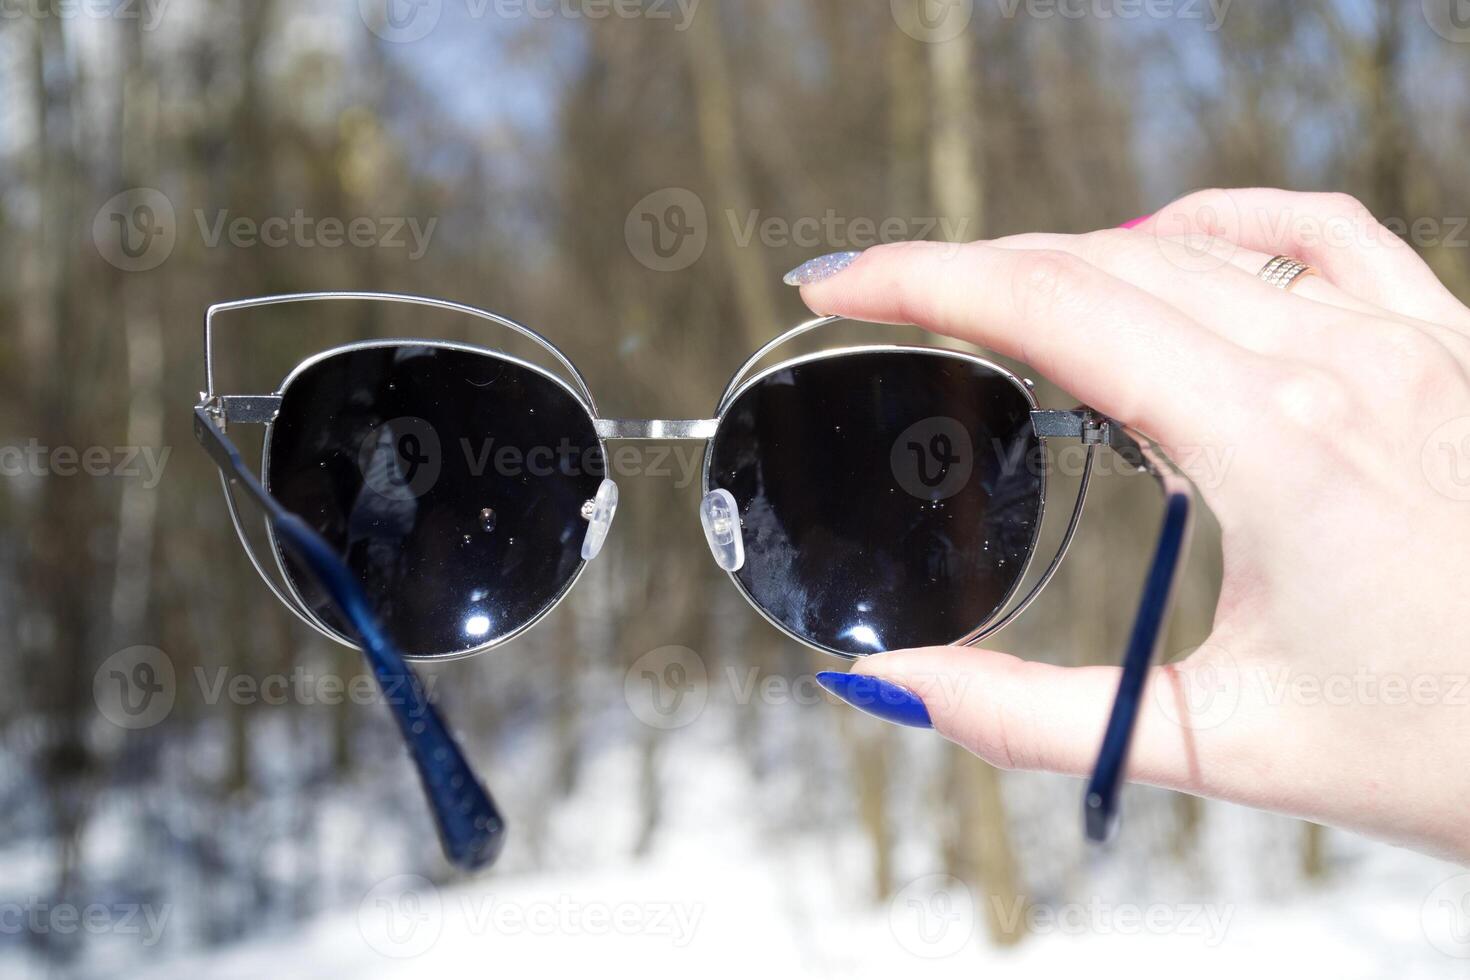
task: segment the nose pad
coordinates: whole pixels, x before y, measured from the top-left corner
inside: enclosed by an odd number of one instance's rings
[[[610,479],[603,479],[594,497],[584,502],[581,509],[581,516],[588,521],[588,526],[581,549],[581,556],[584,561],[590,561],[598,555],[608,535],[618,502],[619,494],[616,484]]]
[[[723,488],[707,493],[700,503],[700,517],[707,541],[716,562],[724,570],[733,572],[742,568],[745,559],[741,524],[737,504],[732,494]]]

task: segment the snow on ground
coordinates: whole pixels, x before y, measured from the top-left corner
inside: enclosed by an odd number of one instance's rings
[[[887,903],[869,901],[867,851],[852,827],[774,837],[752,817],[752,777],[733,754],[690,740],[665,763],[679,774],[655,848],[643,859],[589,849],[585,869],[499,873],[437,886],[415,875],[388,876],[335,913],[304,923],[300,930],[127,971],[154,980],[221,980],[517,976],[697,976],[703,978],[778,976],[890,977],[915,971],[934,977],[1054,976],[1215,978],[1329,976],[1336,980],[1441,978],[1465,972],[1470,935],[1455,930],[1466,922],[1461,869],[1407,852],[1331,835],[1336,872],[1320,887],[1299,884],[1294,863],[1258,846],[1265,816],[1214,804],[1206,809],[1206,839],[1216,864],[1197,894],[1177,888],[1177,871],[1130,866],[1080,864],[1064,893],[1032,897],[1028,911],[991,905],[1000,917],[1029,914],[1033,933],[1013,949],[995,948],[986,937],[986,896],[906,861],[900,891]],[[601,759],[590,782],[544,831],[556,838],[631,824],[601,781],[628,780],[633,760],[628,749],[621,764]],[[1055,777],[1018,777],[1055,793]]]

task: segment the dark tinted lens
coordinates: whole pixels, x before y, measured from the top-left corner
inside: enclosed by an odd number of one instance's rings
[[[963,638],[998,612],[1021,578],[1039,527],[1044,486],[1040,444],[1032,426],[1028,394],[1012,379],[971,359],[938,353],[873,351],[821,358],[776,370],[745,389],[725,412],[711,449],[709,483],[734,494],[742,516],[746,562],[735,576],[766,614],[817,646],[853,654],[951,642]]]
[[[603,468],[600,444],[586,410],[562,385],[536,370],[502,358],[443,347],[416,345],[375,347],[341,352],[312,364],[290,381],[271,431],[266,469],[270,491],[325,536],[363,583],[379,617],[396,641],[412,655],[445,655],[481,646],[523,627],[556,601],[577,573],[586,526],[579,509],[597,491]],[[343,627],[313,579],[285,555],[283,565],[298,594],[328,625]]]

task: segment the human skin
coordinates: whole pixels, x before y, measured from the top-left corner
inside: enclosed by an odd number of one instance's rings
[[[1250,189],[1207,191],[1182,199],[1133,227],[1079,235],[1033,234],[962,245],[909,243],[871,248],[842,270],[801,290],[812,311],[879,322],[908,323],[977,343],[1030,364],[1081,401],[1148,434],[1194,479],[1223,531],[1223,580],[1211,634],[1189,657],[1152,670],[1130,756],[1129,779],[1293,815],[1470,862],[1470,546],[1470,311],[1442,285],[1415,252],[1348,196]],[[852,669],[901,686],[921,698],[937,731],[997,766],[1085,775],[1093,763],[1119,677],[1116,667],[1065,668],[972,648],[940,647],[869,655]],[[1321,270],[1284,292],[1255,276],[1276,253],[1294,256]]]

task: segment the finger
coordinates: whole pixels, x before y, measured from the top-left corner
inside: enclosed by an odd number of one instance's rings
[[[802,297],[814,311],[872,321],[911,324],[981,344],[1034,366],[1071,393],[1101,411],[1141,429],[1165,446],[1196,445],[1226,433],[1270,374],[1269,362],[1204,328],[1171,305],[1065,252],[1025,252],[976,243],[960,246],[927,242],[872,247],[835,276],[803,286]]]
[[[880,678],[910,691],[922,700],[936,731],[999,768],[1046,771],[1084,777],[1091,772],[1099,749],[1121,670],[1113,667],[1068,668],[1022,660],[1005,654],[960,647],[935,647],[868,656],[857,661],[852,672]],[[1145,691],[1129,757],[1128,779],[1201,795],[1252,802],[1264,800],[1273,789],[1240,741],[1241,724],[1207,724],[1191,715],[1191,698],[1174,696],[1189,685],[1187,664],[1154,668]]]
[[[1258,188],[1202,191],[1173,202],[1139,226],[1139,230],[1172,237],[1203,234],[1227,239],[1258,252],[1289,255],[1313,266],[1344,291],[1379,308],[1405,316],[1470,329],[1470,312],[1450,293],[1411,247],[1377,220],[1363,204],[1346,194],[1303,193]]]
[[[1065,251],[1160,298],[1218,334],[1257,353],[1279,356],[1320,349],[1322,342],[1334,340],[1321,317],[1312,316],[1316,304],[1373,314],[1382,312],[1345,293],[1318,276],[1302,277],[1288,293],[1265,282],[1256,275],[1271,257],[1220,239],[1199,236],[1189,241],[1109,229],[1084,235],[1024,234],[995,240],[992,244],[1006,249]]]

